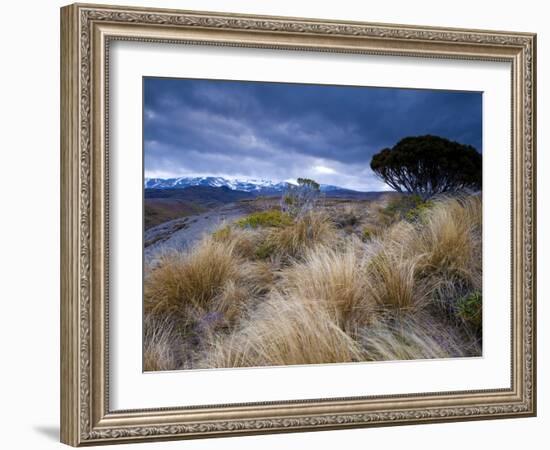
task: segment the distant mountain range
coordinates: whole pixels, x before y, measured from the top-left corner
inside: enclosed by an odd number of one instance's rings
[[[240,191],[249,193],[253,195],[275,195],[279,194],[285,190],[288,184],[287,182],[273,182],[269,180],[256,180],[252,179],[248,180],[228,179],[221,177],[181,177],[179,178],[145,178],[144,183],[145,189],[150,190],[184,189],[195,186],[222,188],[227,188],[233,191]],[[351,196],[363,194],[361,192],[335,186],[321,184],[320,188],[322,192],[329,193],[334,196],[351,195]]]

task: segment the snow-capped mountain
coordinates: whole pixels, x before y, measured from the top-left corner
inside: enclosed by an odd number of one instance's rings
[[[165,179],[161,178],[145,178],[143,186],[147,189],[184,189],[191,186],[226,187],[230,189],[258,194],[278,193],[283,191],[287,186],[288,182],[273,182],[269,180],[256,179],[242,180],[207,176],[209,177],[191,177],[169,178]],[[336,186],[328,185],[321,185],[321,191],[328,192],[338,190],[347,190]]]
[[[228,179],[221,177],[207,177],[191,177],[169,178],[165,179],[157,178],[145,178],[145,189],[183,189],[192,186],[227,187],[230,189],[248,192],[254,192],[266,190],[281,191],[286,187],[286,182],[276,183],[266,180],[246,180]]]

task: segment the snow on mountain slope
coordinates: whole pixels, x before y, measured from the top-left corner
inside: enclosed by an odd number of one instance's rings
[[[242,180],[234,179],[228,179],[221,177],[209,177],[195,177],[165,178],[145,178],[143,186],[147,189],[182,189],[193,186],[227,187],[234,190],[257,193],[272,193],[281,192],[287,187],[287,182],[273,182],[269,180],[257,179]],[[350,191],[347,189],[329,185],[321,185],[321,191],[328,192],[337,190]]]

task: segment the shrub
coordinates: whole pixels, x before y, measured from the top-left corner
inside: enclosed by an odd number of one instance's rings
[[[477,330],[481,328],[482,322],[482,295],[480,291],[476,291],[459,299],[456,305],[457,313],[460,318]]]
[[[255,212],[246,217],[241,219],[235,223],[242,228],[272,227],[280,227],[287,226],[292,224],[292,220],[289,215],[278,210],[269,210],[267,211]]]
[[[445,139],[437,136],[425,135],[426,136],[409,137],[402,139],[392,148],[386,148],[374,155],[371,161],[371,170],[396,191],[413,193],[419,195],[424,199],[443,193],[481,189],[482,177],[482,157],[474,147]]]
[[[282,195],[280,204],[281,210],[296,217],[313,209],[317,202],[321,194],[320,189],[320,185],[312,179],[302,178],[297,178],[297,185],[295,185],[288,183],[285,190]]]

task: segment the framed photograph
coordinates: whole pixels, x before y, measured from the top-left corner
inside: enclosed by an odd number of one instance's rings
[[[61,254],[61,441],[69,445],[83,445],[532,416],[536,414],[535,259],[536,36],[531,33],[458,29],[77,4],[61,8],[61,206],[62,243]]]

